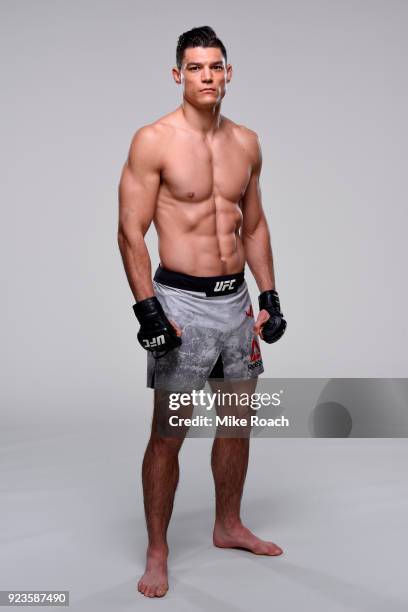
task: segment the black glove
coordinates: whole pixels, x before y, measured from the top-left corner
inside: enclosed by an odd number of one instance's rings
[[[133,307],[136,316],[141,326],[137,336],[139,342],[145,350],[151,351],[155,359],[163,357],[170,351],[176,347],[181,345],[181,338],[177,336],[176,331],[166,316],[162,307],[156,295],[136,303]],[[158,354],[161,350],[162,354]]]
[[[287,324],[280,309],[280,303],[278,294],[276,290],[268,290],[261,293],[258,298],[259,304],[259,310],[265,309],[270,315],[270,317],[261,328],[263,340],[268,343],[273,343],[280,339],[286,330]]]

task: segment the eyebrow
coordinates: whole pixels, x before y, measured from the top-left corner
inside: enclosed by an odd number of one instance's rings
[[[186,66],[187,68],[193,65],[201,66],[203,64],[200,62],[188,62]],[[211,62],[211,65],[222,64],[223,62],[223,60],[217,60],[219,61],[215,61]]]

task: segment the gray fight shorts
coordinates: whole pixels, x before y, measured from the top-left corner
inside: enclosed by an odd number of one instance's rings
[[[182,344],[169,352],[163,357],[155,359],[151,352],[147,352],[147,387],[175,391],[188,391],[204,388],[207,378],[242,379],[257,378],[264,370],[258,337],[253,332],[255,320],[252,305],[243,272],[228,275],[207,277],[198,277],[168,270],[159,265],[154,275],[153,286],[156,296],[160,302],[167,317],[175,322],[182,332]]]

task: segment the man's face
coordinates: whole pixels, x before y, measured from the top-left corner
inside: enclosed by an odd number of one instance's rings
[[[183,84],[183,96],[196,106],[209,107],[213,106],[221,101],[226,92],[226,84],[230,81],[232,74],[232,68],[229,64],[225,66],[225,61],[220,48],[205,47],[193,47],[185,50],[180,72],[173,68],[173,75],[177,83]]]

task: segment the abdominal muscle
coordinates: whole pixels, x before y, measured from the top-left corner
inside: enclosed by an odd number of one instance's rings
[[[239,234],[242,218],[242,214],[239,206],[220,197],[215,197],[202,202],[184,202],[166,197],[161,202],[159,198],[154,221],[158,236],[158,247],[161,265],[167,269],[195,276],[214,276],[232,274],[243,271],[245,263],[245,256],[241,238]]]

